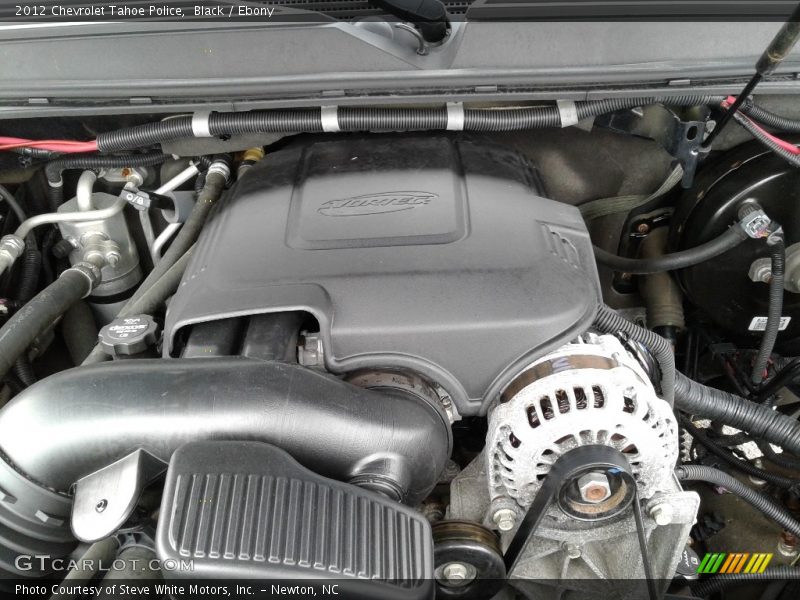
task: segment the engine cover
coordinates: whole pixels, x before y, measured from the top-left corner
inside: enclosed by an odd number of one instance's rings
[[[260,313],[302,310],[311,313],[319,323],[326,368],[336,374],[371,368],[409,369],[423,376],[450,395],[460,415],[484,414],[489,403],[531,361],[582,333],[591,324],[600,295],[589,235],[577,209],[545,198],[535,169],[518,153],[472,140],[448,136],[386,135],[382,136],[329,138],[275,152],[254,166],[223,201],[202,234],[179,291],[170,304],[165,327],[165,355],[173,355],[178,331],[195,323]]]

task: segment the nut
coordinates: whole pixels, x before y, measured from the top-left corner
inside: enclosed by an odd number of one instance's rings
[[[454,582],[462,581],[466,579],[468,571],[466,565],[456,562],[452,562],[444,566],[442,570],[442,574],[447,581]]]
[[[748,277],[754,282],[759,283],[757,282],[769,283],[772,277],[771,266],[771,261],[767,258],[761,258],[754,261],[749,268]]]
[[[516,520],[516,514],[511,508],[501,508],[494,512],[492,519],[493,521],[500,531],[505,532],[510,531],[514,528]]]
[[[604,501],[611,496],[611,487],[608,479],[604,474],[596,472],[590,472],[580,477],[577,482],[581,497],[586,502],[596,504]]]
[[[655,521],[658,526],[663,526],[668,525],[673,521],[674,511],[671,505],[664,503],[658,504],[651,508],[649,513],[651,518]]]
[[[564,549],[568,557],[573,560],[581,557],[582,553],[582,549],[579,545],[572,543],[565,543]]]
[[[121,255],[119,251],[111,250],[106,253],[105,258],[107,263],[111,268],[116,267],[121,259]]]

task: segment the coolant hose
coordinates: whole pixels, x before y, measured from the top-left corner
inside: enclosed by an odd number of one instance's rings
[[[87,295],[99,281],[99,269],[84,263],[80,263],[67,270],[54,282],[44,289],[12,316],[0,330],[0,380],[6,375],[16,361],[28,348],[34,340],[50,326],[74,304]]]
[[[780,229],[766,238],[770,250],[771,268],[771,277],[769,285],[769,297],[767,322],[762,337],[751,375],[751,382],[758,385],[763,382],[767,373],[767,366],[776,342],[780,328],[783,312],[785,265],[785,241],[783,233]]]
[[[315,133],[334,130],[323,127],[322,108],[303,108],[303,109],[236,112],[212,112],[203,125],[212,136],[252,133]],[[445,130],[449,128],[450,112],[446,106],[430,108],[380,107],[343,107],[335,107],[335,113],[327,116],[336,122],[335,131],[389,130],[394,131],[429,130]],[[564,126],[561,109],[554,106],[504,109],[478,109],[466,108],[458,119],[460,128],[469,131],[507,131],[559,127]],[[107,152],[146,147],[166,141],[194,137],[196,119],[192,116],[181,116],[162,121],[99,134],[97,140],[99,151]],[[577,120],[624,109],[659,103],[680,106],[718,104],[724,100],[724,96],[667,96],[644,98],[620,98],[575,102],[574,114]]]
[[[90,169],[136,167],[153,166],[159,165],[167,160],[170,156],[160,153],[155,153],[125,156],[100,156],[93,154],[83,156],[75,155],[50,161],[45,165],[44,170],[48,184],[47,189],[47,196],[51,211],[55,212],[63,202],[63,188],[62,171],[69,169]]]
[[[0,502],[0,578],[13,562],[2,555],[29,549],[46,535],[63,542],[69,531],[70,498],[64,495],[77,480],[141,449],[167,463],[176,449],[191,441],[210,440],[262,441],[281,447],[306,467],[331,478],[358,484],[414,506],[434,488],[449,459],[452,443],[449,420],[440,407],[408,391],[370,391],[300,365],[236,357],[219,358],[122,360],[64,371],[41,380],[15,397],[0,412],[0,488],[18,500],[12,503]],[[58,550],[38,542],[37,551],[53,556]]]
[[[659,364],[661,393],[663,398],[672,406],[674,402],[675,374],[676,373],[674,353],[671,345],[666,339],[651,331],[635,324],[620,315],[608,306],[600,304],[593,326],[603,333],[614,334],[621,332],[645,346],[655,357]]]
[[[727,473],[711,467],[699,465],[681,465],[674,470],[678,479],[682,481],[701,481],[722,487],[743,500],[788,531],[800,537],[800,522],[785,508],[764,494],[749,487]]]
[[[735,247],[749,237],[741,227],[735,225],[716,238],[693,248],[655,257],[645,258],[632,258],[617,256],[594,245],[594,251],[597,262],[616,271],[634,274],[649,274],[682,269],[699,264],[722,254]]]

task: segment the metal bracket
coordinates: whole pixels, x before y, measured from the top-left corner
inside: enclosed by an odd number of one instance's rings
[[[139,449],[110,465],[80,479],[75,486],[71,523],[72,531],[77,539],[89,543],[101,540],[116,532],[128,519],[133,512],[144,488],[166,471],[167,464],[146,451]]]
[[[710,150],[703,147],[708,109],[704,108],[703,120],[683,120],[671,110],[662,105],[653,105],[649,107],[624,110],[596,117],[594,125],[618,132],[654,140],[681,164],[684,172],[682,182],[683,189],[691,187],[700,160]]]

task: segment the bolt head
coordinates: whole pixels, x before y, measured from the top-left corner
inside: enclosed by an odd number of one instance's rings
[[[597,504],[603,502],[611,496],[611,488],[609,480],[605,474],[596,472],[591,472],[581,476],[577,482],[582,500],[588,503]]]
[[[664,526],[672,523],[674,516],[674,511],[671,505],[667,504],[659,504],[650,509],[650,516],[655,521],[658,526]]]
[[[750,266],[748,275],[751,280],[756,283],[768,283],[772,280],[771,263],[769,259],[757,259]]]
[[[493,521],[500,531],[505,532],[510,531],[514,528],[516,520],[516,514],[512,509],[506,508],[501,508],[494,512],[492,519]]]
[[[567,555],[570,559],[575,559],[580,558],[582,553],[581,548],[579,545],[571,543],[567,543],[564,548]]]
[[[113,267],[117,266],[121,258],[120,253],[112,251],[106,254],[106,261],[109,266]]]
[[[444,566],[442,573],[446,580],[454,582],[466,580],[468,571],[467,567],[463,563],[453,562]]]

